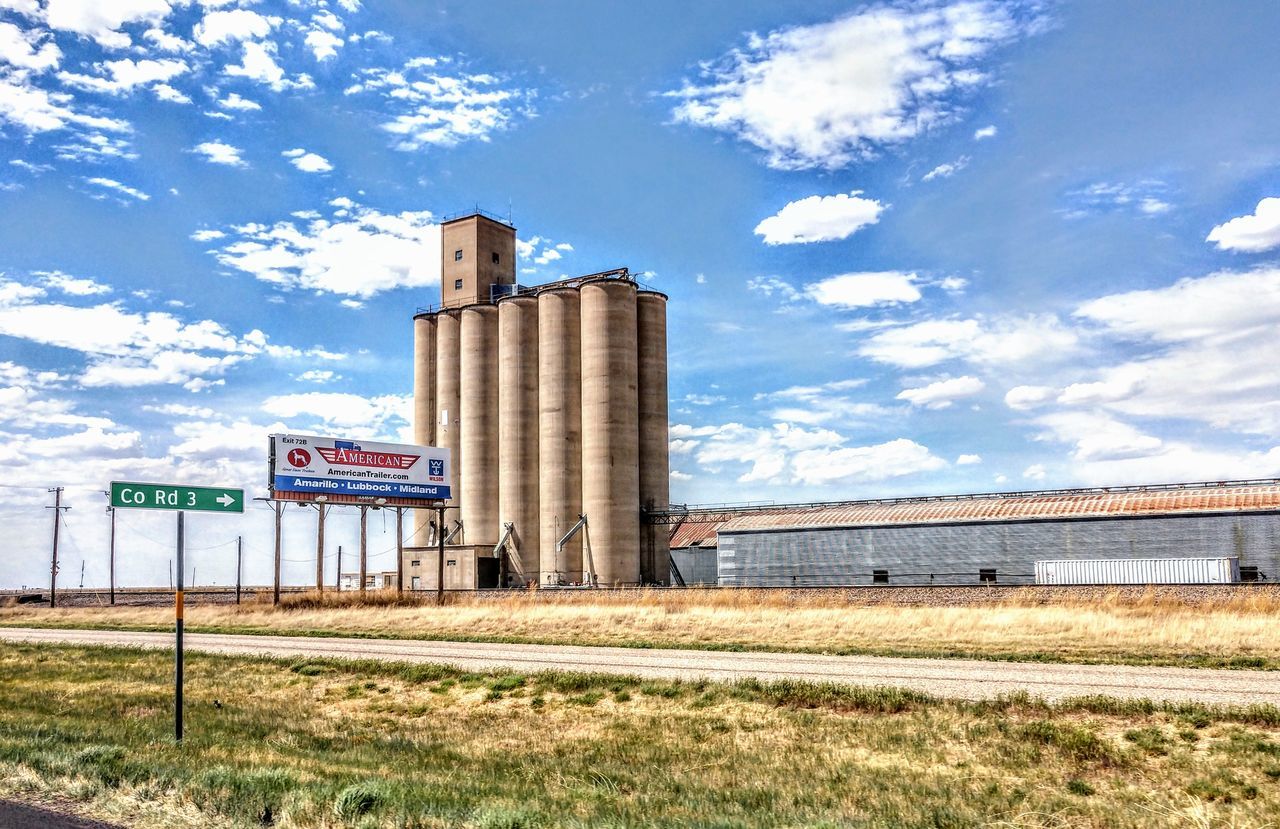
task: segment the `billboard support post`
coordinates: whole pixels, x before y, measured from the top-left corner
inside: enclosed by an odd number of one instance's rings
[[[184,658],[183,649],[184,617],[184,525],[185,511],[179,511],[177,515],[177,538],[176,542],[177,576],[175,595],[175,742],[181,743],[183,739],[183,692]]]

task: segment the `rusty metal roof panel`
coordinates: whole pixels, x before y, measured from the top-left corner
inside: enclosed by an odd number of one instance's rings
[[[996,495],[861,503],[748,512],[723,516],[724,520],[699,525],[708,540],[718,531],[781,529],[787,528],[945,523],[980,523],[986,521],[1051,520],[1060,518],[1105,517],[1239,511],[1280,511],[1280,484],[1236,486],[1211,486],[1145,491]],[[693,525],[686,524],[678,528],[678,534]]]

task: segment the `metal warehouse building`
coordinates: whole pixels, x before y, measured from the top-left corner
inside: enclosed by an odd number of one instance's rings
[[[885,583],[918,584],[1032,583],[1036,560],[1238,557],[1243,579],[1274,579],[1280,576],[1280,480],[1267,480],[911,498],[790,506],[696,509],[672,516],[672,559],[684,583],[732,586],[825,586]]]

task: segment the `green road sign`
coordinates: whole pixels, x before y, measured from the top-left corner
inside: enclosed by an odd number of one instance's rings
[[[110,494],[111,507],[123,508],[205,511],[231,513],[244,513],[244,490],[224,487],[199,487],[148,483],[112,482]]]

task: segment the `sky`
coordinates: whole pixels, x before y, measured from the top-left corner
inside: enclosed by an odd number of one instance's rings
[[[107,483],[126,480],[238,486],[266,495],[266,435],[289,432],[410,440],[412,313],[439,299],[439,220],[481,207],[515,223],[523,285],[625,266],[668,297],[673,503],[781,502],[1280,477],[1280,105],[1280,5],[1267,2],[894,2],[505,3],[197,0],[0,0],[0,519],[8,532],[0,587],[47,584],[53,523],[49,487],[65,486],[61,585],[107,583]],[[191,515],[187,554],[198,584],[233,582],[237,535],[244,537],[246,582],[270,581],[272,511],[257,502],[243,516]],[[118,511],[118,582],[167,586],[174,516]],[[295,507],[285,514],[285,582],[313,579],[315,510]],[[357,538],[356,510],[334,510],[327,525],[329,582],[341,543],[348,570]],[[394,569],[394,515],[370,512],[370,569]]]

